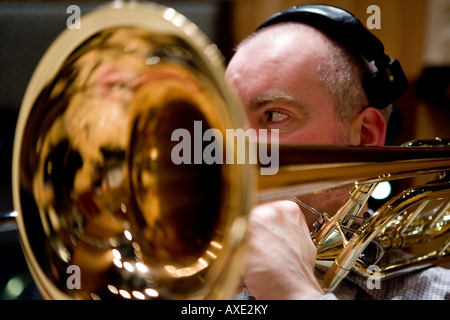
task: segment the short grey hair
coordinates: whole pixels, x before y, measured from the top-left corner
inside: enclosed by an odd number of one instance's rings
[[[371,105],[363,88],[363,79],[371,71],[373,71],[374,66],[370,64],[362,57],[352,52],[347,48],[336,41],[325,35],[328,40],[327,45],[329,49],[329,59],[323,59],[319,64],[317,68],[317,72],[320,84],[330,95],[333,99],[336,117],[342,122],[349,122],[362,110]],[[392,111],[392,105],[380,110],[387,123]]]

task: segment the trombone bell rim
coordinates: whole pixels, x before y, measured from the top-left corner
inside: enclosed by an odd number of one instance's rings
[[[60,299],[74,299],[60,290],[46,277],[32,249],[27,233],[22,213],[20,176],[21,172],[20,164],[25,131],[34,105],[44,88],[57,76],[58,72],[73,52],[89,39],[100,32],[108,29],[124,27],[138,28],[180,39],[186,43],[199,57],[199,67],[203,68],[212,84],[216,86],[226,103],[219,106],[218,117],[230,128],[243,127],[245,118],[238,99],[225,80],[224,58],[215,44],[210,43],[208,38],[203,34],[195,24],[173,9],[159,4],[131,2],[114,2],[100,7],[82,17],[82,24],[80,29],[67,29],[61,33],[48,49],[41,59],[32,76],[24,96],[18,118],[14,140],[12,168],[12,183],[14,208],[19,213],[16,219],[21,241],[22,247],[26,257],[27,263],[39,289],[45,298]],[[209,299],[219,297],[225,292],[230,292],[231,288],[212,288]],[[243,249],[237,245],[242,239],[229,239],[235,242],[235,247],[227,249],[227,253],[235,251],[238,256]],[[248,187],[244,192],[240,192],[240,200],[235,202],[247,202],[248,193],[252,188]],[[245,177],[249,166],[241,166]],[[241,212],[248,212],[247,203]],[[252,186],[252,181],[246,181],[245,185]]]

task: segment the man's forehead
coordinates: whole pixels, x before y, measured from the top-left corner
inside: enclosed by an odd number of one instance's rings
[[[256,32],[247,39],[242,42],[241,47],[249,47],[261,45],[272,48],[282,45],[301,46],[310,45],[325,44],[329,40],[327,36],[320,31],[306,24],[294,22],[284,22],[286,23],[281,23],[267,27]]]

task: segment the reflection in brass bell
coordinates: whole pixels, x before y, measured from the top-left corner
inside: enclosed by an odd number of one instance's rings
[[[227,286],[233,286],[230,259],[241,250],[239,245],[244,232],[234,235],[229,230],[247,210],[242,199],[246,196],[235,186],[247,183],[236,177],[244,177],[245,165],[229,166],[198,164],[174,164],[171,160],[171,151],[177,142],[172,140],[173,131],[182,127],[192,133],[194,121],[201,121],[204,129],[213,128],[223,131],[227,128],[240,127],[242,117],[236,100],[224,82],[221,56],[216,47],[210,44],[195,26],[172,9],[154,5],[131,3],[103,7],[84,17],[82,30],[64,32],[46,53],[34,75],[26,93],[19,118],[14,156],[15,204],[19,211],[18,226],[30,269],[44,298],[112,299],[175,299],[228,297]],[[78,288],[68,285],[68,268],[74,265],[79,267],[80,282]]]

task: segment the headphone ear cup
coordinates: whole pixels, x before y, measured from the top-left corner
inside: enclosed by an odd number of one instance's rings
[[[387,68],[377,68],[379,69],[364,80],[364,89],[369,100],[372,106],[381,109],[386,107],[401,96],[409,87],[408,81],[404,73],[400,64],[397,60],[391,60]]]

